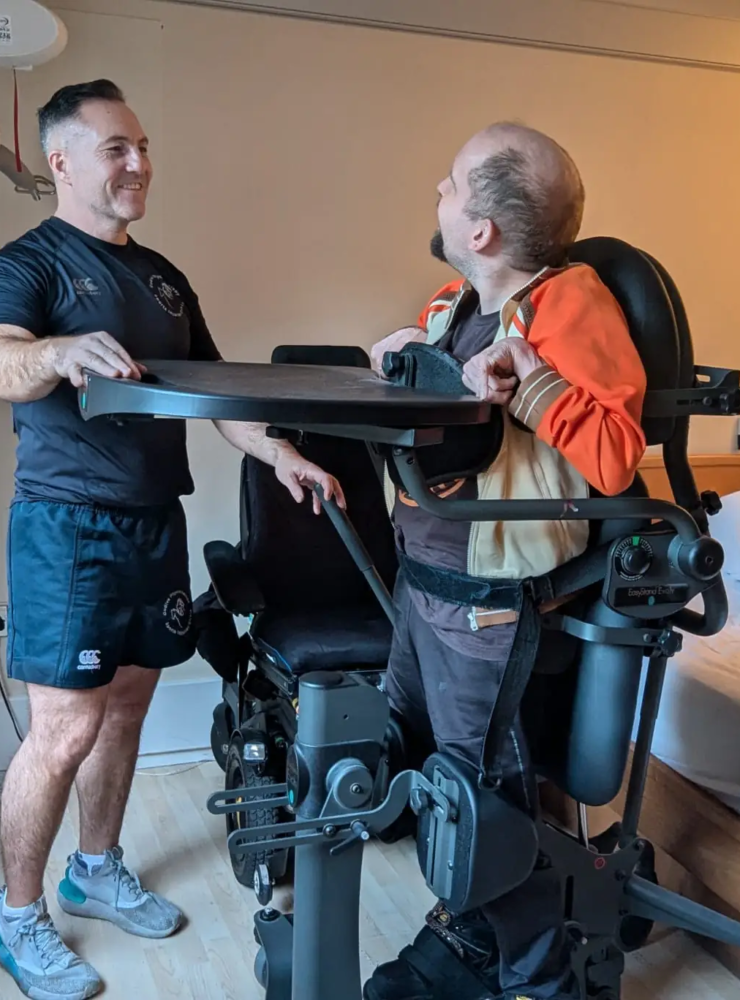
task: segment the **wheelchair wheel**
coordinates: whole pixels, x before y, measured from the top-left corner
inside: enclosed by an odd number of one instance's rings
[[[226,769],[230,735],[229,726],[227,720],[227,705],[223,702],[215,708],[213,715],[214,720],[211,729],[211,746],[212,752],[216,761],[224,772]]]
[[[230,791],[241,788],[267,787],[274,783],[274,777],[258,774],[254,767],[246,762],[244,756],[244,744],[241,734],[237,732],[233,737],[229,746],[225,770],[225,790]],[[270,871],[273,851],[255,851],[231,856],[232,868],[238,883],[253,889],[255,885],[255,876],[260,866],[264,866]],[[227,836],[237,830],[243,830],[249,827],[264,827],[279,823],[281,819],[279,809],[266,808],[248,811],[226,814]]]

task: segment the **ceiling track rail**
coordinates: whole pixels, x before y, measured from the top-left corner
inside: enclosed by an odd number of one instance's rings
[[[504,11],[499,0],[382,0],[261,0],[150,0],[158,4],[221,9],[411,33],[570,52],[622,59],[662,63],[736,73],[740,72],[740,22],[597,0],[517,0]],[[564,38],[562,26],[568,12],[581,38]],[[554,20],[553,11],[559,1],[566,9]],[[640,40],[640,47],[627,43],[627,37]],[[538,11],[549,11],[549,17],[537,18]]]

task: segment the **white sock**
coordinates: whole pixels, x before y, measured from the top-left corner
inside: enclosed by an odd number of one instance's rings
[[[95,867],[100,867],[105,863],[107,855],[106,854],[100,855],[89,855],[83,853],[78,850],[78,856],[86,865],[88,873],[92,873]]]
[[[10,907],[7,903],[7,894],[3,897],[2,912],[5,918],[10,920],[17,919],[23,915],[35,905],[32,903],[22,907]]]

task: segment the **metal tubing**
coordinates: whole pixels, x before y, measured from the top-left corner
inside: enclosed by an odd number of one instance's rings
[[[541,520],[606,520],[623,518],[646,519],[663,519],[673,526],[683,542],[693,542],[701,536],[698,527],[689,513],[673,504],[665,501],[640,498],[621,498],[561,500],[475,500],[469,501],[439,498],[433,494],[427,485],[413,451],[394,449],[394,462],[402,482],[410,497],[427,513],[445,520],[462,521],[489,521],[493,522]]]
[[[623,817],[620,842],[623,847],[638,836],[638,830],[648,771],[651,749],[667,666],[667,656],[656,656],[649,661],[648,671],[642,703],[640,723],[634,753]]]
[[[632,876],[625,885],[625,895],[630,899],[630,910],[632,914],[711,939],[740,947],[740,923],[684,897],[657,886],[638,876]]]
[[[333,499],[327,500],[324,496],[322,488],[318,483],[314,488],[321,501],[322,505],[356,564],[365,577],[390,621],[394,623],[394,610],[393,599],[354,526],[347,515]]]

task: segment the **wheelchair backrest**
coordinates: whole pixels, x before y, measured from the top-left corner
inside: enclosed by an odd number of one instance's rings
[[[306,491],[302,504],[297,503],[284,485],[277,480],[274,469],[248,455],[244,457],[241,473],[240,508],[241,551],[271,611],[293,611],[377,604],[376,598],[326,514],[314,515],[311,492]],[[397,570],[395,543],[380,476],[365,442],[306,433],[299,447],[300,454],[336,477],[342,486],[347,500],[347,513],[388,588],[392,590]],[[276,347],[271,362],[370,367],[369,357],[361,348],[293,346]]]

